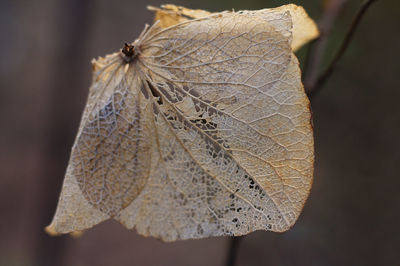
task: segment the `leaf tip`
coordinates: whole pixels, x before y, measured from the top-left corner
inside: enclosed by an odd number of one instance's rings
[[[61,234],[56,231],[54,226],[52,222],[50,225],[46,226],[44,230],[45,230],[45,232],[51,236],[57,236]]]

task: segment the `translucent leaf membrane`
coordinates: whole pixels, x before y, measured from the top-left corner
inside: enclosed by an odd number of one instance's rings
[[[293,53],[292,37],[294,11],[274,9],[268,10],[213,13],[170,6],[155,10],[160,21],[143,33],[133,44],[136,54],[128,61],[121,52],[93,61],[94,77],[80,127],[72,151],[55,217],[47,230],[54,234],[81,231],[110,218],[114,218],[130,229],[136,228],[140,235],[156,237],[166,241],[224,235],[243,235],[255,230],[286,231],[295,223],[309,194],[313,175],[313,137],[309,104],[301,82],[298,62]]]
[[[307,14],[303,7],[292,4],[288,4],[275,8],[265,9],[254,11],[244,11],[250,14],[250,12],[264,18],[270,22],[276,25],[281,23],[280,17],[283,13],[288,12],[290,13],[292,26],[291,31],[293,38],[291,46],[294,52],[299,49],[305,44],[319,36],[319,31],[315,22]],[[159,8],[148,5],[148,9],[155,12],[154,20],[160,22],[160,26],[164,28],[189,20],[203,17],[211,15],[213,13],[203,10],[193,10],[170,4],[166,4]]]

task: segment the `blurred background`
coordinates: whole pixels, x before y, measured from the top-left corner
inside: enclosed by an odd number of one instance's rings
[[[152,13],[146,10],[147,5],[161,5],[162,1],[128,0],[33,0],[1,0],[0,8],[0,88],[0,265],[224,265],[230,238],[221,237],[166,244],[154,239],[138,236],[136,232],[127,230],[116,222],[108,221],[86,232],[79,239],[68,236],[50,237],[42,230],[50,221],[55,210],[70,151],[86,99],[91,78],[90,59],[119,50],[124,41],[134,41],[146,23],[152,23]],[[400,1],[378,0],[365,15],[344,58],[339,63],[333,75],[311,102],[314,118],[316,160],[314,184],[310,196],[296,225],[287,233],[255,232],[243,238],[238,249],[236,265],[399,265],[400,229],[400,103],[399,55]],[[361,0],[292,1],[304,6],[313,19],[323,22],[323,15],[337,4],[343,4],[330,33],[320,70],[331,60],[361,2]],[[202,0],[176,0],[174,4],[214,11],[230,9],[258,9],[278,6],[290,2],[274,0]],[[308,47],[304,47],[298,54],[303,66]]]

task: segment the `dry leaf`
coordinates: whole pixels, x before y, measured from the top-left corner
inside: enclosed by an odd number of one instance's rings
[[[84,230],[110,218],[114,218],[130,229],[136,228],[140,235],[156,237],[166,241],[224,235],[243,235],[255,230],[286,231],[294,224],[300,213],[311,188],[313,172],[313,136],[309,103],[301,83],[299,66],[291,48],[292,12],[258,11],[222,12],[164,27],[163,21],[146,29],[133,44],[126,44],[121,51],[93,61],[94,76],[87,103],[72,151],[55,217],[47,230],[54,234]],[[194,11],[195,17],[202,16],[204,11]],[[185,17],[191,10],[184,9]]]
[[[291,31],[293,38],[291,46],[295,52],[305,44],[319,36],[319,32],[316,23],[308,16],[303,7],[292,4],[288,4],[280,7],[255,11],[247,11],[245,12],[255,13],[256,16],[263,17],[275,26],[281,23],[280,17],[286,12],[290,12],[292,19],[292,27]],[[191,19],[201,18],[213,14],[207,11],[201,10],[193,10],[171,4],[161,5],[161,8],[151,6],[147,6],[149,10],[155,11],[155,21],[160,21],[160,27],[165,28]]]
[[[154,21],[159,21],[159,26],[162,28],[166,28],[185,21],[192,19],[200,18],[211,15],[211,13],[207,11],[203,10],[194,10],[185,8],[181,6],[176,6],[172,4],[161,5],[161,8],[151,6],[147,6],[149,10],[155,11]]]

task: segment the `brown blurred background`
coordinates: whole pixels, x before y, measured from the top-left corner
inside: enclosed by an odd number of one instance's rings
[[[46,236],[43,229],[50,221],[55,209],[70,151],[87,95],[91,77],[90,59],[118,50],[125,41],[134,41],[146,23],[152,23],[152,13],[146,10],[146,5],[161,5],[162,1],[126,0],[107,1],[83,0],[1,0],[0,5],[0,31],[2,38],[0,45],[0,114],[1,118],[0,153],[0,265],[224,265],[229,238],[214,238],[165,244],[155,239],[139,237],[134,231],[128,231],[116,222],[106,222],[85,233],[79,238]],[[378,0],[366,14],[349,48],[330,79],[312,101],[314,117],[316,159],[314,185],[303,212],[293,229],[286,233],[256,232],[245,237],[240,245],[236,265],[399,265],[400,257],[400,84],[399,77],[400,19],[400,1]],[[214,11],[229,9],[258,9],[290,3],[282,0],[219,0],[178,0],[175,4]],[[331,59],[361,2],[352,0],[345,4],[333,28],[323,60],[324,64]],[[304,6],[314,19],[320,19],[323,10],[334,0],[292,1]],[[307,46],[298,53],[303,63],[307,51]]]

